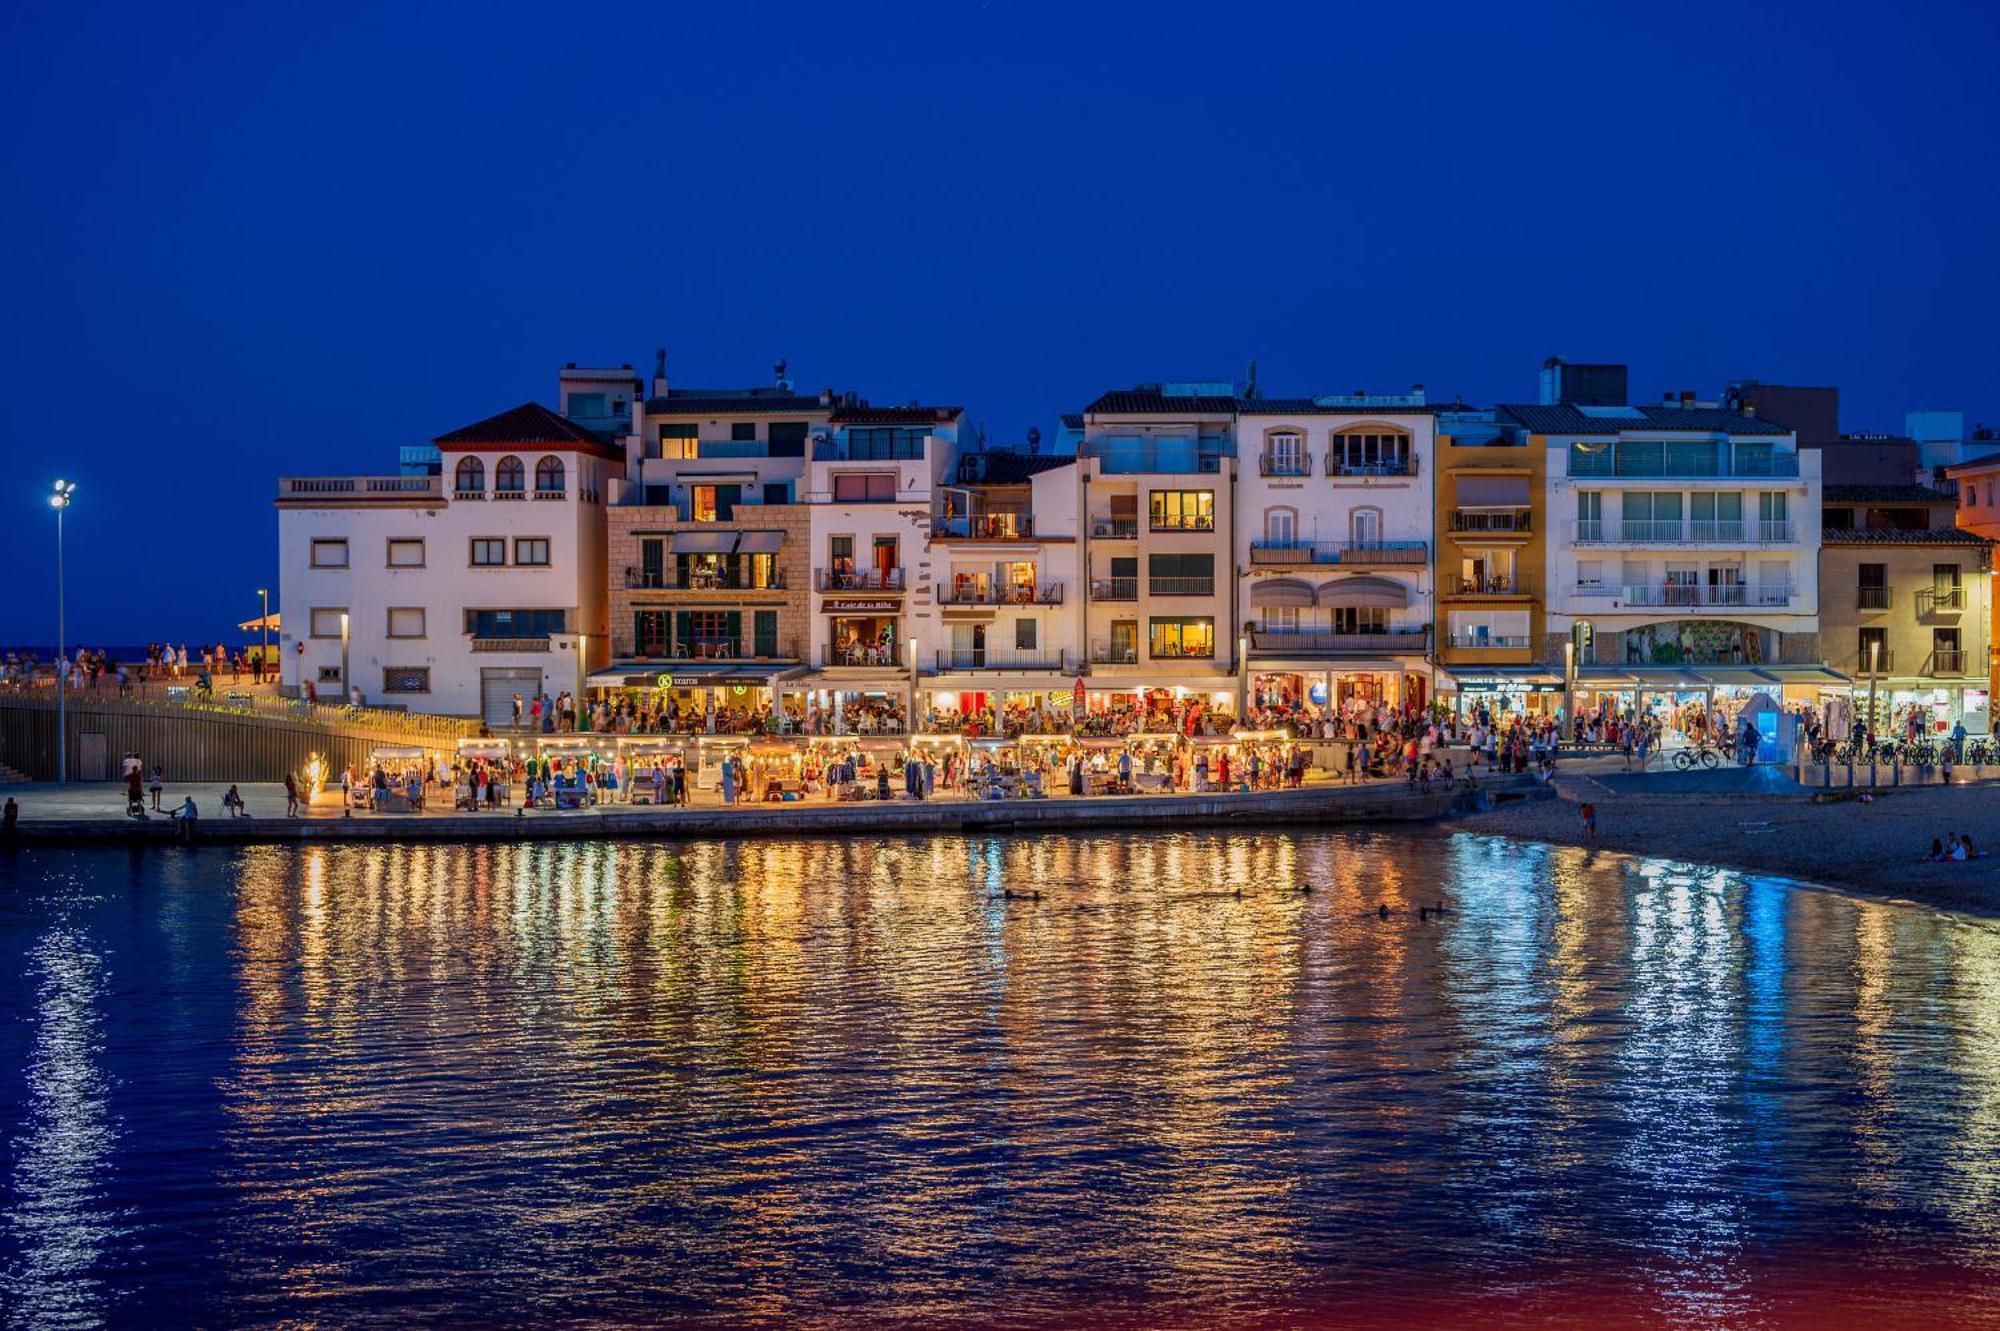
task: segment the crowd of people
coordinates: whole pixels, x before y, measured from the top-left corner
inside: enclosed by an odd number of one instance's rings
[[[105,650],[78,646],[72,651],[60,651],[52,662],[43,663],[35,652],[8,651],[0,662],[0,685],[22,688],[53,684],[61,678],[69,689],[89,693],[114,687],[121,696],[142,695],[151,683],[187,681],[200,693],[210,693],[225,676],[230,684],[240,684],[246,679],[261,685],[267,672],[263,654],[253,647],[234,651],[222,643],[199,646],[192,654],[186,645],[148,644],[136,660],[121,660]]]

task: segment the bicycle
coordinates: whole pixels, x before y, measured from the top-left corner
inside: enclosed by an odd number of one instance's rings
[[[1686,772],[1699,767],[1704,770],[1715,770],[1719,765],[1719,757],[1711,747],[1704,745],[1693,748],[1683,748],[1675,753],[1672,760],[1675,767],[1678,771]]]

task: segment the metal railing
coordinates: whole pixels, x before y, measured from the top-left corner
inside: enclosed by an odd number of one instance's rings
[[[1894,653],[1887,645],[1874,652],[1865,646],[1847,662],[1842,662],[1852,673],[1863,676],[1892,674],[1894,669]]]
[[[1094,601],[1129,602],[1138,600],[1138,577],[1095,578],[1091,583],[1091,596]]]
[[[845,571],[821,569],[816,571],[816,588],[822,592],[900,591],[905,588],[904,569],[900,567],[889,569],[872,569]]]
[[[1491,576],[1482,578],[1456,578],[1454,595],[1467,596],[1491,595],[1498,596],[1512,596],[1525,594],[1526,588],[1518,579],[1512,577]]]
[[[1965,607],[1965,586],[1958,585],[1945,587],[1933,586],[1919,589],[1916,595],[1915,613],[1921,616],[1960,611]]]
[[[1415,454],[1404,458],[1372,461],[1347,461],[1330,452],[1326,457],[1325,470],[1328,477],[1387,477],[1402,478],[1413,477],[1419,473]]]
[[[1313,474],[1310,455],[1285,458],[1264,454],[1259,459],[1259,475],[1266,477],[1305,477]]]
[[[1167,517],[1154,517],[1149,520],[1149,530],[1158,533],[1185,532],[1212,532],[1215,528],[1214,516],[1210,515],[1192,515],[1175,518]]]
[[[1115,645],[1104,640],[1091,643],[1088,654],[1090,663],[1094,665],[1126,665],[1137,664],[1139,657],[1138,646],[1134,644],[1129,646]]]
[[[711,635],[694,637],[677,641],[651,640],[637,642],[629,652],[621,644],[615,650],[621,655],[629,654],[637,660],[650,662],[752,660],[799,660],[798,639],[794,637],[770,643],[771,650],[764,651],[752,640],[746,653],[743,638]]]
[[[470,640],[470,651],[477,653],[514,652],[536,652],[545,653],[551,651],[551,640],[548,636],[524,637],[475,637]]]
[[[682,580],[674,569],[649,570],[641,568],[627,567],[624,571],[624,584],[627,589],[708,591],[715,590],[785,590],[785,578],[782,570],[773,569],[761,581],[748,572],[692,573]]]
[[[831,665],[877,668],[898,668],[907,657],[900,644],[884,644],[848,647],[835,643],[828,643],[824,659]]]
[[[1149,594],[1156,596],[1211,596],[1215,594],[1215,581],[1214,577],[1162,576],[1149,577]]]
[[[1008,670],[1061,672],[1067,668],[1065,654],[1060,651],[1047,652],[1030,650],[985,647],[940,649],[936,654],[937,670]]]
[[[966,516],[937,517],[933,519],[932,532],[933,537],[997,541],[1033,539],[1033,516],[1027,512],[988,512]]]
[[[1091,535],[1096,539],[1131,540],[1137,538],[1137,519],[1122,519],[1098,517],[1091,520]]]
[[[1347,633],[1264,629],[1251,631],[1252,652],[1292,656],[1395,654],[1422,653],[1430,646],[1430,631],[1426,629],[1372,633]]]
[[[1058,582],[1033,586],[975,582],[965,583],[939,584],[937,592],[938,603],[946,605],[1057,605],[1063,602],[1064,585]]]
[[[1857,608],[1861,610],[1888,610],[1892,604],[1892,589],[1888,586],[1870,586],[1864,585],[1857,588]]]
[[[930,438],[919,441],[898,440],[851,439],[838,436],[815,442],[812,447],[812,458],[816,461],[915,461],[924,459]]]
[[[1936,649],[1930,654],[1924,673],[1929,676],[1962,676],[1965,672],[1967,653],[1962,649]]]
[[[1794,540],[1794,527],[1790,521],[1698,520],[1693,519],[1627,520],[1579,519],[1572,524],[1573,539],[1579,544],[1618,543],[1647,544],[1786,544]]]
[[[1729,478],[1795,478],[1800,474],[1797,454],[1760,455],[1747,453],[1742,457],[1712,456],[1705,462],[1677,465],[1613,447],[1590,455],[1571,455],[1566,475],[1573,478],[1700,479]]]
[[[1663,584],[1623,585],[1620,598],[1628,605],[1643,606],[1698,607],[1711,606],[1736,607],[1752,606],[1771,607],[1788,605],[1796,590],[1788,584],[1760,584]]]
[[[1446,646],[1458,649],[1494,649],[1517,650],[1532,647],[1532,637],[1527,635],[1499,635],[1449,634],[1446,640]]]
[[[1429,543],[1419,540],[1373,541],[1252,540],[1250,561],[1254,564],[1287,564],[1412,565],[1426,562]]]
[[[1453,509],[1450,515],[1451,530],[1459,532],[1526,533],[1531,530],[1532,510],[1473,510]]]

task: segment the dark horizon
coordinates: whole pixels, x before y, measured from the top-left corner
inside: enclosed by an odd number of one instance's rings
[[[2000,193],[1999,100],[1985,55],[2000,38],[2000,13],[1966,4],[1911,15],[1848,5],[1751,12],[1709,5],[1639,16],[1578,7],[1530,14],[1462,6],[1420,22],[1382,11],[1221,14],[1207,7],[837,12],[782,5],[747,13],[634,9],[615,22],[551,21],[530,8],[418,29],[400,15],[13,9],[4,21],[11,133],[0,147],[18,202],[6,215],[5,435],[28,459],[2,499],[20,589],[0,607],[0,644],[52,641],[54,534],[44,494],[58,475],[80,484],[69,518],[69,640],[110,646],[235,634],[276,578],[274,492],[278,475],[394,470],[397,450],[529,399],[552,403],[564,362],[649,365],[659,344],[682,385],[763,383],[780,356],[800,385],[964,405],[997,441],[1016,440],[1108,388],[1158,378],[1241,379],[1253,358],[1267,393],[1427,390],[1436,399],[1531,402],[1544,356],[1629,362],[1635,402],[1685,388],[1713,397],[1732,378],[1840,387],[1844,429],[1899,432],[1907,409],[1962,409],[1968,424],[2000,420],[1993,383],[2000,268],[1986,234]]]

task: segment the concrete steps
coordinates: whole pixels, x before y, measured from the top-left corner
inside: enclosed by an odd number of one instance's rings
[[[27,783],[30,778],[25,774],[3,763],[0,763],[0,785],[21,784]]]

